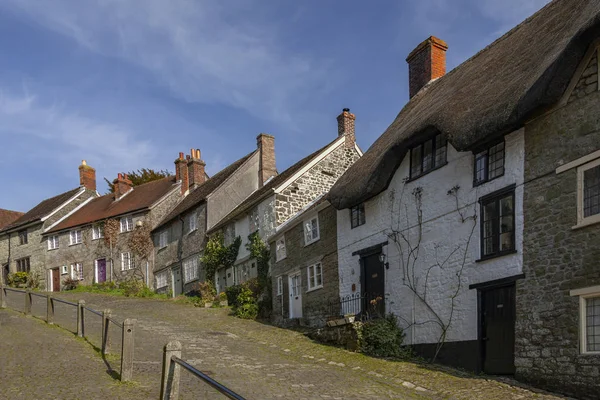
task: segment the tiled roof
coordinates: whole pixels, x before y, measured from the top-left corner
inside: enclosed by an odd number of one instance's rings
[[[113,193],[108,194],[94,199],[78,210],[73,214],[47,232],[50,233],[59,231],[122,215],[149,208],[153,204],[164,196],[176,186],[175,177],[170,175],[169,177],[164,178],[136,186],[129,192],[118,200],[116,202]]]
[[[209,233],[220,229],[232,220],[238,215],[250,209],[267,195],[308,164],[322,152],[339,139],[339,137],[291,166],[287,169],[267,182],[264,186],[260,188],[252,194],[218,223],[214,227],[209,230]]]
[[[257,152],[256,149],[255,151],[245,156],[231,164],[200,185],[181,201],[162,221],[155,229],[157,229],[169,222],[178,216],[205,200],[207,196],[211,194],[216,189],[224,182],[243,164],[253,155]]]
[[[0,209],[0,230],[17,220],[20,217],[24,215],[25,214],[21,212],[8,210],[4,209]]]
[[[4,231],[22,226],[26,224],[40,220],[45,216],[50,213],[78,193],[82,189],[79,187],[45,200],[44,200],[10,224],[1,229]]]

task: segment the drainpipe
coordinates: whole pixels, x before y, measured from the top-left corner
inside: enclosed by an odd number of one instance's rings
[[[149,270],[149,264],[147,260],[146,263],[146,274],[145,279],[146,283],[146,287],[149,287],[149,276],[148,278]]]

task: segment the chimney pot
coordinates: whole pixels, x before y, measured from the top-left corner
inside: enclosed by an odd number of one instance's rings
[[[205,163],[200,158],[200,150],[192,148],[190,151],[191,157],[189,155],[187,163],[188,172],[189,186],[190,188],[195,187],[204,183],[206,179],[205,168]]]
[[[82,163],[79,167],[80,181],[80,186],[82,186],[89,190],[96,191],[96,173],[95,169],[88,165],[86,161],[82,159]]]
[[[181,182],[181,195],[184,195],[188,189],[189,183],[188,170],[187,166],[186,159],[183,152],[179,152],[179,157],[175,161],[176,181]]]
[[[118,173],[117,180],[116,178],[113,182],[115,197],[117,200],[133,188],[133,184],[126,174]]]
[[[429,82],[442,76],[446,73],[446,53],[448,46],[444,41],[431,35],[416,47],[408,56],[406,60],[409,65],[409,94],[411,98],[419,92]]]
[[[354,147],[355,143],[355,115],[349,112],[349,108],[344,108],[341,114],[337,117],[338,127],[338,137],[345,136],[345,145],[349,148]]]
[[[272,177],[277,175],[274,143],[275,139],[274,136],[262,133],[257,136],[257,147],[259,151],[259,187],[262,187],[267,180]]]

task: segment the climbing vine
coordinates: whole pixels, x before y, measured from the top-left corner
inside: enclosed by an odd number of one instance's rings
[[[270,250],[268,246],[260,237],[257,231],[248,236],[248,242],[245,246],[250,253],[250,258],[254,258],[257,262],[258,288],[259,297],[258,306],[258,314],[263,318],[269,318],[272,310],[272,285],[269,273],[269,268]]]
[[[222,233],[218,233],[209,239],[205,248],[201,260],[205,267],[206,273],[206,281],[213,283],[217,269],[222,268],[228,268],[232,267],[237,257],[241,243],[241,237],[237,236],[234,240],[233,243],[228,246],[224,245],[224,237]]]

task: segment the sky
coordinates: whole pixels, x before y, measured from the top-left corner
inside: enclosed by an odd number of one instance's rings
[[[388,127],[408,99],[408,71],[405,59],[412,49],[431,34],[448,42],[447,63],[448,72],[546,4],[548,0],[382,0],[372,1],[350,0],[52,0],[3,0],[0,4],[0,185],[0,208],[27,211],[42,200],[79,186],[78,167],[83,159],[97,170],[98,192],[107,192],[103,178],[116,179],[116,173],[145,168],[174,170],[173,162],[181,151],[189,154],[190,148],[199,148],[210,176],[256,148],[256,136],[262,132],[275,135],[277,168],[281,171],[338,136],[336,117],[347,106],[356,116],[356,135],[359,146],[365,151]]]

